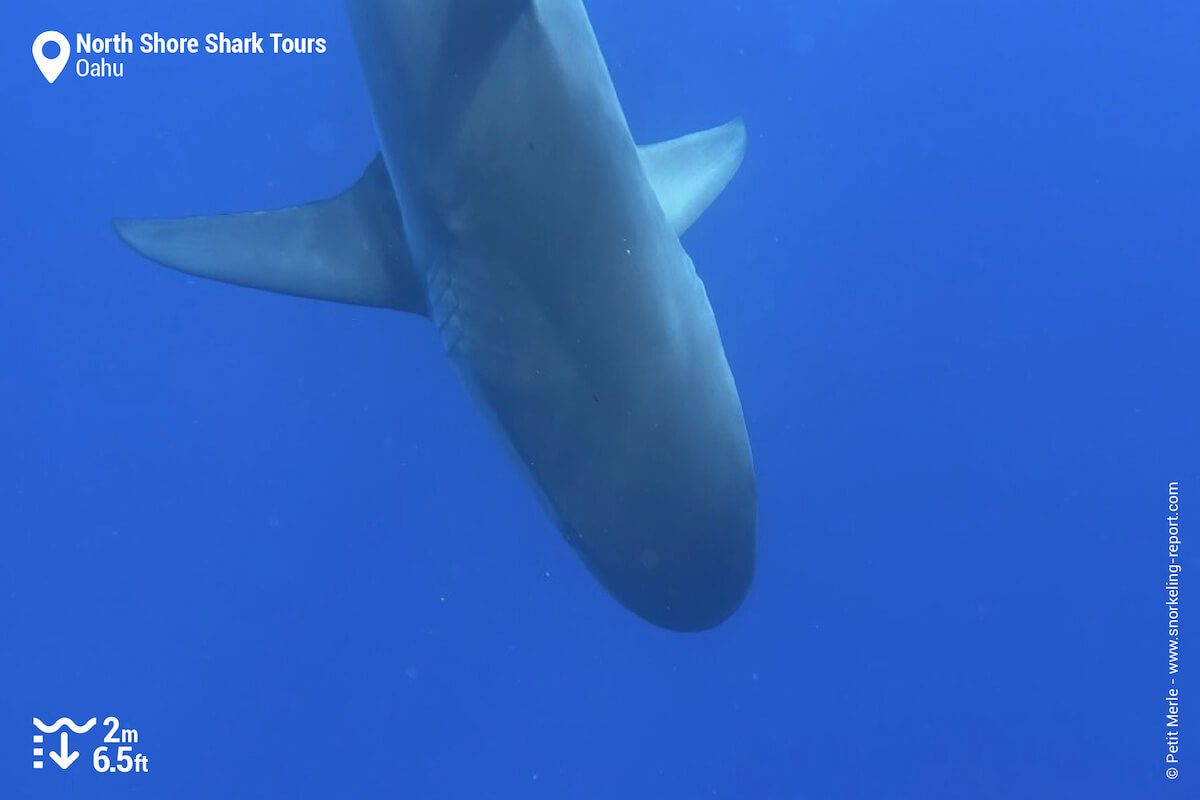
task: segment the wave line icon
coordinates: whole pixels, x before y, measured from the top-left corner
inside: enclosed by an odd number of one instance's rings
[[[67,727],[76,734],[82,734],[88,732],[97,722],[97,718],[92,718],[83,725],[78,725],[70,719],[66,717],[61,717],[51,726],[46,725],[38,718],[34,716],[33,721],[34,725],[44,733],[53,733],[57,731],[65,725]]]

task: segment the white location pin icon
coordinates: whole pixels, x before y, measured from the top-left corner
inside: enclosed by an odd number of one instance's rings
[[[70,50],[68,41],[64,35],[56,31],[44,31],[34,41],[32,50],[36,64],[48,82],[53,83],[61,73],[70,57]],[[59,48],[58,54],[52,58],[47,58],[42,51],[47,42],[55,42]]]

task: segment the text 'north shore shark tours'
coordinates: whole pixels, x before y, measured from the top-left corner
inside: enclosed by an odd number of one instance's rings
[[[253,31],[245,35],[232,35],[222,31],[211,32],[198,36],[165,35],[157,31],[142,33],[135,38],[124,32],[99,37],[90,33],[75,33],[73,41],[59,31],[45,31],[34,40],[33,53],[36,64],[48,82],[53,83],[64,71],[69,61],[73,61],[73,73],[79,77],[110,78],[125,77],[125,61],[114,56],[263,55],[322,55],[329,51],[326,37],[270,32],[263,34]]]

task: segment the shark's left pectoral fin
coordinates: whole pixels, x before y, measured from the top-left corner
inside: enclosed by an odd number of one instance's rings
[[[114,219],[114,227],[122,239],[137,251],[162,265],[193,275],[269,291],[354,304],[393,308],[420,314],[426,314],[425,286],[413,268],[404,235],[402,220],[383,158],[377,156],[353,187],[331,199],[270,211],[172,219]]]
[[[730,181],[742,162],[746,145],[745,125],[740,117],[724,125],[669,141],[639,147],[639,155],[645,172],[669,221],[677,234],[681,236],[715,199]]]

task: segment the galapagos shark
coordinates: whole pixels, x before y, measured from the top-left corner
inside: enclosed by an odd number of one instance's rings
[[[493,425],[564,538],[611,595],[642,618],[666,629],[695,632],[719,625],[741,605],[753,578],[756,546],[756,482],[743,412],[709,299],[680,236],[722,191],[742,162],[746,134],[741,120],[641,149],[635,144],[581,0],[345,0],[365,79],[381,152],[351,188],[332,199],[278,210],[176,219],[115,219],[118,236],[148,259],[189,274],[280,293],[405,311],[429,318],[474,400]]]

